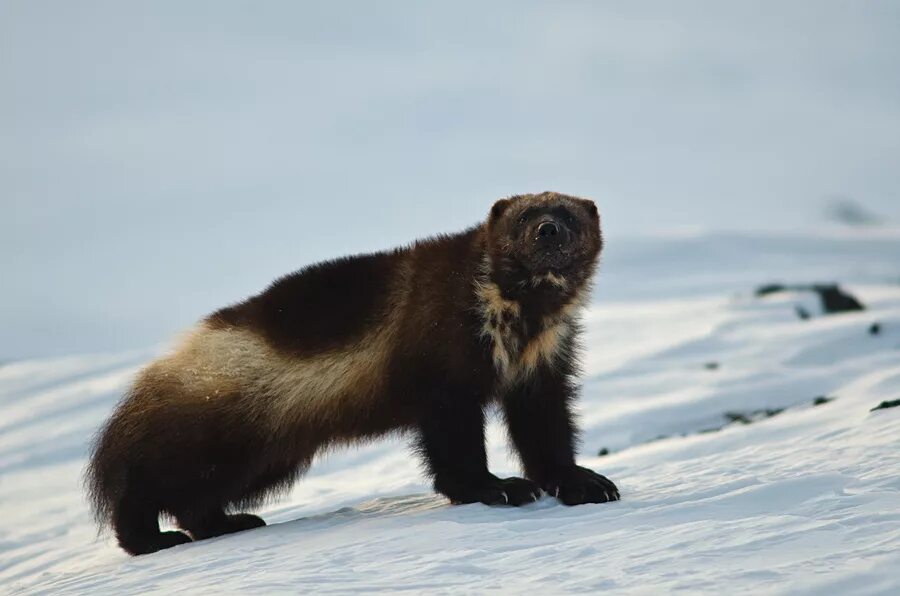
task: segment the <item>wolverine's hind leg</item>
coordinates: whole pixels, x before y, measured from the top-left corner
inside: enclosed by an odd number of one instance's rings
[[[188,532],[194,540],[199,540],[265,526],[265,521],[258,516],[246,513],[228,514],[220,507],[199,512],[194,511],[176,513],[176,519],[179,527]]]
[[[120,546],[131,555],[137,555],[146,554],[178,545],[191,542],[191,538],[182,532],[176,531],[161,532],[158,524],[159,509],[134,492],[129,492],[121,499],[116,508],[113,519],[114,530]]]
[[[226,514],[224,504],[234,506],[258,504],[264,501],[267,496],[289,487],[300,474],[307,469],[314,453],[314,448],[303,448],[292,452],[286,457],[273,457],[263,450],[255,451],[254,463],[263,462],[266,466],[260,469],[248,464],[232,469],[234,473],[227,476],[232,482],[219,485],[217,491],[197,490],[197,494],[206,493],[205,500],[184,504],[171,510],[180,528],[189,533],[195,541],[265,526],[265,521],[258,516],[247,513]]]

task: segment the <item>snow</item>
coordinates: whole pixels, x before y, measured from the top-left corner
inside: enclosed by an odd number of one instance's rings
[[[137,368],[161,350],[7,362],[0,370],[0,593],[158,593],[411,591],[564,593],[609,590],[631,593],[690,592],[897,594],[900,587],[900,408],[869,411],[882,401],[900,398],[900,234],[886,230],[879,234],[755,235],[704,234],[637,239],[608,248],[593,302],[586,316],[584,393],[579,408],[584,430],[580,462],[608,475],[621,487],[622,502],[569,508],[548,497],[523,508],[452,506],[431,492],[406,442],[398,437],[324,456],[288,496],[261,511],[270,526],[129,559],[107,535],[96,536],[79,482],[89,438],[114,405]],[[837,280],[870,308],[863,312],[821,316],[812,297],[800,294],[752,295],[757,283]],[[491,469],[508,475],[518,471],[500,426],[489,428]],[[784,408],[782,413],[747,424],[726,424],[724,413]],[[815,314],[804,322],[793,311],[799,302]],[[818,396],[835,398],[826,404],[812,405]],[[881,323],[880,334],[868,333],[873,322]]]

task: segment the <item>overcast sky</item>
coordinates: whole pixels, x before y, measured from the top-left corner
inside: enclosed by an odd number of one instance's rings
[[[1,359],[142,347],[162,340],[209,310],[261,289],[272,277],[321,258],[397,245],[418,236],[459,229],[484,217],[493,199],[514,193],[554,189],[597,199],[610,240],[666,230],[813,229],[824,224],[822,206],[833,196],[849,196],[896,223],[900,220],[900,6],[895,2],[238,2],[0,1],[0,199]]]

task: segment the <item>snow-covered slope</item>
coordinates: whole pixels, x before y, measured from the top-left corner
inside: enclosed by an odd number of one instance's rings
[[[622,502],[566,508],[549,497],[524,508],[453,507],[431,493],[402,438],[324,456],[289,496],[262,511],[269,527],[131,559],[118,550],[108,536],[97,537],[81,494],[80,477],[89,438],[116,402],[134,371],[157,351],[4,363],[0,376],[0,592],[141,593],[272,592],[379,590],[559,593],[608,590],[649,593],[682,588],[694,591],[897,594],[900,582],[900,408],[869,410],[900,394],[900,235],[884,234],[879,239],[702,236],[640,243],[607,257],[594,304],[586,316],[585,387],[580,409],[585,432],[580,461],[615,479],[622,492]],[[755,283],[817,281],[837,278],[870,308],[863,312],[819,317],[812,296],[788,294],[753,297]],[[493,425],[490,446],[492,468],[501,474],[518,471],[499,426]],[[815,315],[801,321],[794,312],[799,303]],[[728,423],[729,417],[756,419],[752,424]],[[817,396],[834,399],[814,406]]]

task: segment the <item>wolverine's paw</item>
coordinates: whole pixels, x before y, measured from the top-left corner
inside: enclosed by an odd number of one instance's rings
[[[515,506],[519,506],[537,501],[541,496],[541,488],[534,482],[527,479],[516,477],[512,477],[499,480],[501,489],[506,498],[506,504]]]
[[[177,517],[179,525],[190,533],[194,540],[200,540],[265,526],[265,521],[258,516],[246,513],[226,514],[221,510],[208,512],[204,515],[196,515],[183,514]]]
[[[255,515],[246,513],[238,513],[227,516],[227,530],[223,533],[233,533],[266,526],[265,520]]]
[[[526,479],[515,477],[503,479],[492,477],[485,481],[475,484],[469,484],[450,486],[436,486],[437,490],[449,497],[453,504],[463,504],[479,502],[488,505],[502,505],[521,506],[538,500],[541,495],[540,487],[535,483]]]
[[[165,531],[146,536],[125,536],[119,535],[119,545],[127,552],[132,555],[141,555],[148,554],[179,545],[191,542],[193,540],[186,534],[179,531]]]
[[[578,466],[574,466],[562,473],[557,481],[549,483],[545,488],[548,494],[555,496],[566,505],[576,505],[588,503],[604,503],[620,500],[620,494],[614,483],[605,477],[589,469]]]

